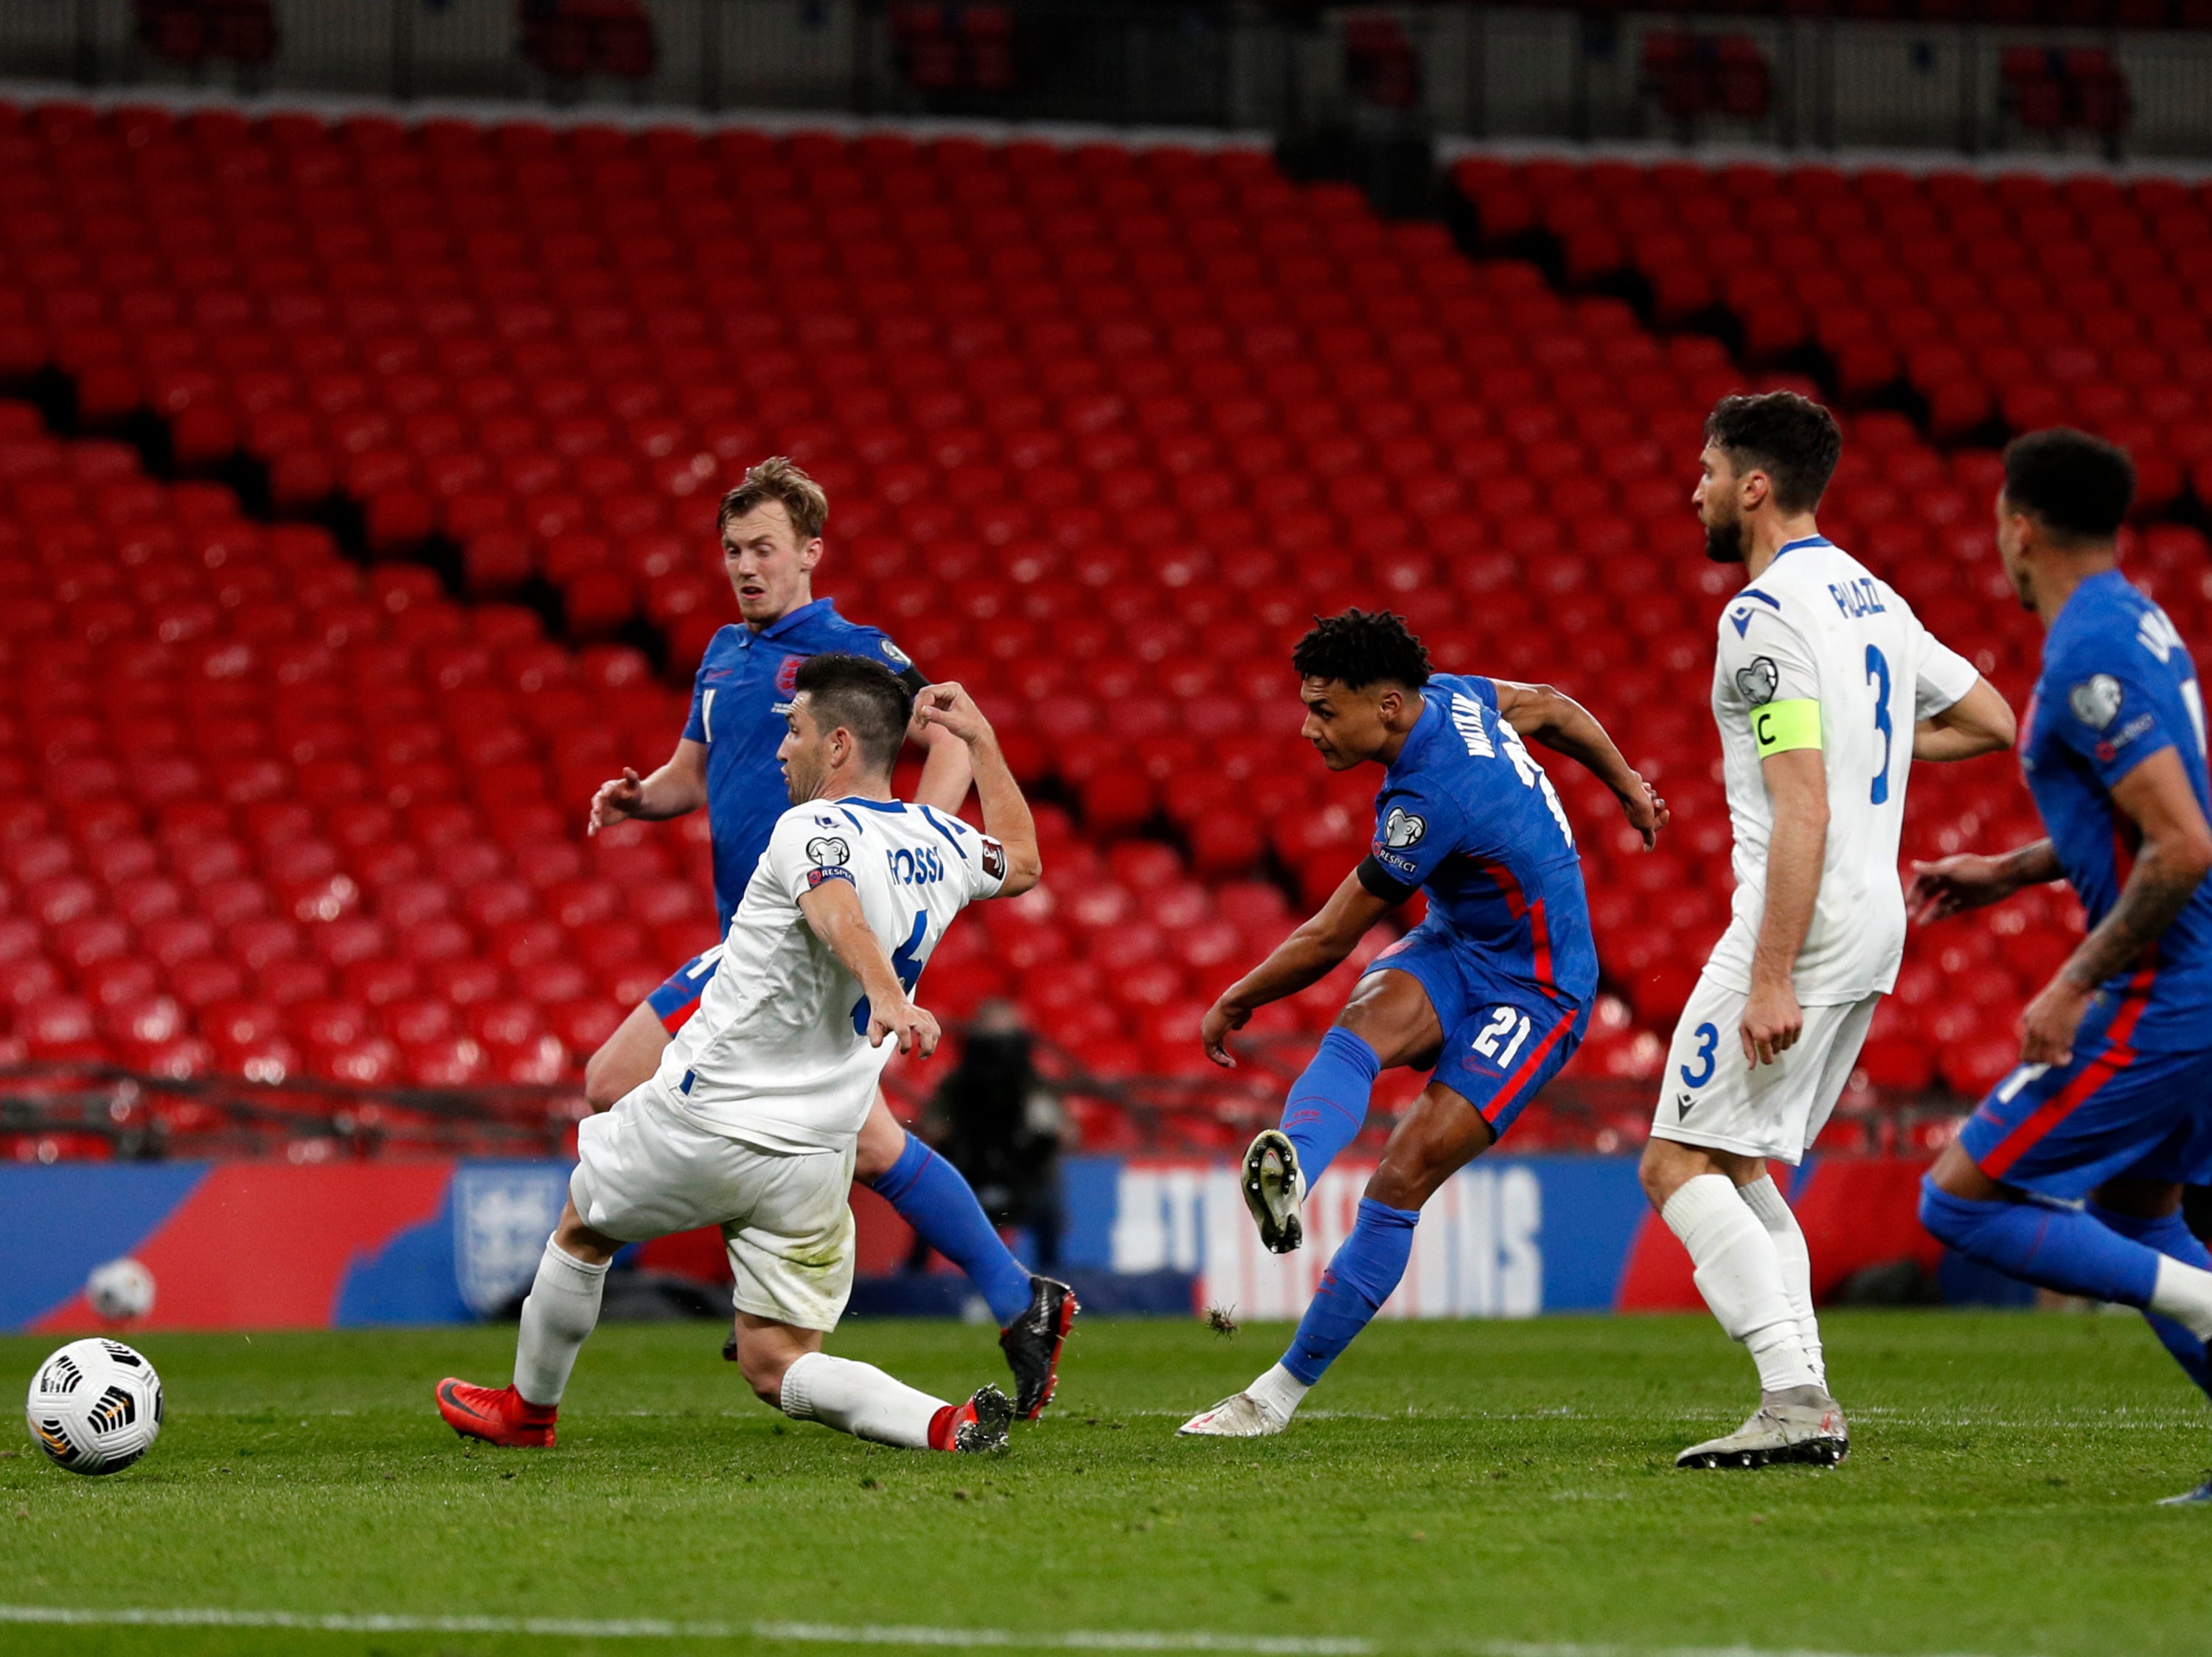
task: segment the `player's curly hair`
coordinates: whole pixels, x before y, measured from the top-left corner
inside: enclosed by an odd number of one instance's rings
[[[787,456],[771,456],[749,469],[741,481],[724,496],[718,513],[718,534],[734,519],[743,517],[771,501],[783,505],[801,545],[823,534],[830,507],[823,488]]]
[[[804,659],[798,667],[793,695],[807,694],[814,722],[824,731],[842,728],[852,734],[867,765],[873,770],[888,773],[897,758],[912,714],[913,697],[906,684],[882,663],[851,654],[825,653]]]
[[[2132,503],[2137,481],[2133,463],[2124,449],[2075,429],[2057,428],[2031,432],[2015,439],[2005,448],[2003,496],[2008,509],[2034,516],[2061,542],[2102,542],[2114,538]]]
[[[1316,625],[1301,638],[1292,652],[1292,666],[1300,677],[1334,679],[1353,690],[1378,682],[1389,682],[1415,691],[1426,683],[1433,670],[1426,650],[1400,615],[1391,612],[1368,612],[1353,606],[1334,617],[1316,618]]]
[[[1705,427],[1705,441],[1728,453],[1739,471],[1765,471],[1771,483],[1774,504],[1781,513],[1794,515],[1815,509],[1841,458],[1842,434],[1832,415],[1822,405],[1795,393],[1782,391],[1757,395],[1738,394],[1723,397],[1711,412]]]

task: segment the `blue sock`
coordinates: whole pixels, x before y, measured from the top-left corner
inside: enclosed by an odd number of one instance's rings
[[[1376,1314],[1401,1280],[1407,1264],[1419,1212],[1397,1209],[1370,1198],[1362,1199],[1353,1232],[1336,1251],[1282,1361],[1283,1367],[1308,1386],[1316,1383],[1328,1367]]]
[[[1300,1167],[1310,1188],[1358,1132],[1367,1113],[1372,1086],[1382,1065],[1375,1050],[1363,1039],[1340,1027],[1332,1027],[1324,1036],[1312,1060],[1291,1088],[1279,1125],[1297,1148]]]
[[[1031,1297],[1029,1271],[1009,1252],[960,1173],[914,1135],[909,1135],[899,1159],[872,1185],[930,1246],[957,1265],[981,1294],[1001,1327],[1028,1309]]]
[[[2087,1213],[2027,1202],[1978,1201],[1953,1197],[1923,1177],[1919,1215],[1929,1234],[1976,1260],[2016,1278],[2059,1292],[2142,1307],[2155,1288],[2159,1252],[2118,1234]]]
[[[2204,1270],[2212,1270],[2212,1254],[2188,1228],[2180,1212],[2152,1220],[2112,1211],[2092,1201],[2087,1212],[2112,1230],[2182,1263]],[[2143,1314],[2153,1332],[2201,1390],[2212,1397],[2212,1360],[2209,1360],[2206,1344],[2179,1323],[2147,1310]]]

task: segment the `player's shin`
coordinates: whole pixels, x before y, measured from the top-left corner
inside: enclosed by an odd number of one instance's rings
[[[1370,1197],[1361,1201],[1354,1229],[1335,1252],[1279,1368],[1304,1387],[1311,1386],[1379,1311],[1400,1282],[1407,1268],[1419,1211],[1395,1209]]]
[[[1032,1289],[1029,1270],[1014,1258],[991,1224],[966,1180],[950,1163],[911,1134],[897,1160],[872,1186],[930,1246],[955,1264],[981,1291],[999,1325],[1005,1327],[1030,1308]]]
[[[514,1369],[514,1387],[523,1401],[543,1407],[559,1404],[581,1346],[597,1324],[608,1264],[592,1264],[571,1257],[549,1238],[530,1294],[522,1307]]]
[[[2184,1264],[2201,1270],[2212,1270],[2212,1254],[2189,1228],[2179,1211],[2150,1219],[2110,1209],[2092,1200],[2085,1211],[2112,1230]],[[2154,1333],[2199,1388],[2212,1397],[2212,1355],[2209,1355],[2205,1341],[2179,1322],[2145,1307],[2144,1317]]]
[[[1379,1057],[1367,1040],[1339,1026],[1327,1032],[1312,1059],[1289,1091],[1279,1126],[1297,1148],[1299,1170],[1309,1187],[1359,1132],[1368,1112],[1372,1087],[1381,1067]]]
[[[1819,1384],[1826,1386],[1824,1353],[1812,1294],[1809,1250],[1803,1234],[1792,1212],[1771,1177],[1764,1176],[1756,1182],[1738,1187],[1739,1196],[1765,1228],[1781,1267],[1784,1288],[1796,1323],[1800,1343]]]
[[[1782,1266],[1769,1234],[1725,1174],[1700,1174],[1684,1182],[1665,1203],[1661,1217],[1683,1244],[1693,1264],[1695,1285],[1727,1334],[1744,1345],[1758,1368],[1763,1394],[1784,1393],[1800,1387],[1822,1387],[1818,1374],[1807,1356],[1784,1282]]]
[[[780,1408],[793,1420],[814,1421],[865,1440],[916,1449],[932,1448],[931,1425],[949,1404],[902,1383],[873,1366],[816,1352],[798,1356],[787,1368],[781,1384]]]
[[[2180,1323],[2202,1339],[2212,1337],[2212,1273],[2184,1264],[2114,1231],[2088,1213],[2033,1202],[1984,1201],[1955,1197],[1923,1178],[1919,1218],[1930,1234],[1976,1260],[2023,1281],[2059,1292],[2146,1308]]]

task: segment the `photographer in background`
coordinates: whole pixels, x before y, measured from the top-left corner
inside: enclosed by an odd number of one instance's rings
[[[994,1225],[1025,1227],[1031,1234],[1030,1258],[1036,1270],[1055,1270],[1062,1226],[1056,1166],[1068,1124],[1055,1097],[1040,1084],[1032,1060],[1032,1038],[1018,1008],[1004,999],[981,1002],[968,1028],[960,1060],[933,1093],[919,1130],[968,1180]],[[928,1259],[928,1245],[917,1235],[908,1262],[909,1270],[921,1270]]]

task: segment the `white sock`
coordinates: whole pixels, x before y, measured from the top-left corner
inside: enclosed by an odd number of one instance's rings
[[[781,1385],[780,1406],[792,1419],[818,1422],[862,1439],[912,1448],[928,1449],[931,1422],[945,1402],[908,1386],[872,1366],[817,1352],[801,1355],[787,1368]]]
[[[596,1326],[608,1264],[589,1264],[566,1253],[549,1237],[530,1295],[522,1307],[514,1370],[514,1388],[526,1402],[540,1405],[556,1405],[560,1402],[582,1343]]]
[[[1745,1346],[1757,1365],[1763,1392],[1820,1385],[1802,1345],[1778,1258],[1765,1228],[1738,1196],[1734,1182],[1720,1173],[1695,1176],[1678,1189],[1662,1209],[1662,1218],[1682,1242],[1693,1261],[1695,1285],[1724,1331]]]
[[[1310,1388],[1279,1362],[1251,1384],[1246,1390],[1250,1396],[1279,1421],[1287,1422]]]
[[[1826,1386],[1824,1352],[1812,1295],[1809,1252],[1804,1234],[1771,1176],[1763,1176],[1757,1182],[1738,1187],[1739,1195],[1765,1228],[1778,1258],[1785,1289],[1796,1324],[1801,1345],[1820,1385]]]
[[[2147,1309],[2178,1321],[2200,1338],[2212,1343],[2212,1273],[2161,1254],[2154,1288]]]

